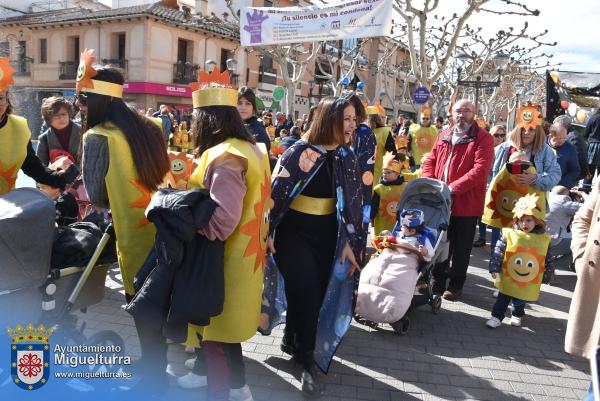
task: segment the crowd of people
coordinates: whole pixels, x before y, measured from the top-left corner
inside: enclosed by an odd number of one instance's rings
[[[477,121],[475,106],[466,99],[456,101],[445,120],[423,111],[417,124],[402,115],[388,127],[384,109],[364,104],[357,95],[324,98],[299,120],[279,112],[257,111],[255,91],[247,87],[233,89],[225,72],[202,73],[192,86],[193,115],[171,115],[167,106],[141,113],[123,102],[124,77],[118,69],[93,66],[93,52],[83,52],[77,81],[75,105],[60,96],[44,99],[41,112],[47,126],[34,153],[26,120],[13,113],[7,79],[0,88],[0,195],[13,190],[20,169],[55,199],[61,225],[82,218],[80,209],[75,214],[71,197],[83,198],[97,209],[111,211],[126,302],[135,302],[140,293],[134,281],[157,240],[157,230],[144,213],[154,194],[165,196],[165,176],[181,165],[170,162],[169,149],[186,153],[183,164],[190,163],[183,190],[203,194],[213,202],[206,219],[193,226],[196,235],[223,247],[221,256],[222,284],[215,283],[210,299],[220,305],[218,313],[209,316],[208,322],[185,321],[186,342],[197,346],[190,373],[177,379],[182,388],[208,387],[209,400],[252,400],[251,390],[246,383],[241,344],[255,335],[257,327],[269,326],[269,316],[263,312],[263,268],[267,260],[282,275],[288,307],[281,349],[302,366],[301,385],[303,395],[315,399],[324,391],[317,370],[326,371],[349,325],[359,273],[367,263],[367,236],[372,225],[375,237],[394,235],[416,247],[421,259],[433,257],[435,237],[423,237],[423,210],[398,211],[397,203],[406,185],[419,177],[443,181],[453,201],[447,232],[448,257],[433,266],[432,292],[451,302],[460,299],[466,281],[472,247],[486,245],[486,233],[490,227],[490,273],[499,291],[487,327],[500,327],[509,303],[513,304],[511,326],[521,326],[526,302],[537,301],[541,284],[551,282],[554,262],[564,257],[583,279],[578,282],[567,334],[567,351],[588,356],[598,343],[598,291],[598,280],[593,268],[599,262],[599,181],[588,196],[600,164],[600,110],[591,117],[583,135],[574,130],[568,116],[560,116],[547,128],[540,117],[520,118],[514,129],[495,124],[489,131]],[[163,330],[134,315],[143,356],[138,366],[148,388],[165,390],[167,361]],[[526,105],[519,113],[532,113]],[[75,121],[75,106],[81,123]]]

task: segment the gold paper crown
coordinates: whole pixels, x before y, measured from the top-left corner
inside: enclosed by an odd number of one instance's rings
[[[14,84],[13,74],[14,72],[14,68],[8,64],[10,62],[9,58],[0,57],[0,92],[7,92],[10,84]]]
[[[541,125],[543,121],[540,113],[536,107],[529,102],[527,104],[517,109],[517,125],[521,128],[529,129],[530,128],[535,128]]]
[[[383,160],[383,168],[387,169],[400,173],[402,169],[402,167],[400,163],[391,152],[388,152],[384,155]]]
[[[112,97],[121,98],[123,97],[123,85],[99,80],[91,79],[97,75],[97,71],[92,67],[95,60],[94,53],[94,49],[86,49],[80,54],[80,62],[77,70],[76,85],[76,91],[78,94],[81,92],[93,93]]]
[[[46,327],[42,324],[37,327],[33,326],[31,323],[24,327],[18,324],[13,331],[12,327],[8,327],[7,331],[12,343],[31,342],[36,342],[47,343],[49,337],[53,334],[54,330],[51,328],[46,329]]]
[[[369,115],[377,115],[384,116],[385,114],[385,110],[381,104],[377,103],[377,104],[369,106],[366,107],[366,114]]]
[[[238,99],[237,91],[233,88],[230,82],[230,77],[228,71],[221,72],[215,67],[210,73],[203,71],[199,71],[199,80],[190,84],[192,91],[193,108],[213,106],[227,106],[236,107]]]
[[[545,216],[538,206],[539,198],[539,194],[528,194],[520,198],[519,198],[512,211],[515,218],[520,218],[524,216],[532,216],[544,223]]]

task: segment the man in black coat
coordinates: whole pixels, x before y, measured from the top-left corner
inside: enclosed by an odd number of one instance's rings
[[[560,115],[554,119],[553,124],[559,124],[565,128],[568,133],[567,138],[567,142],[571,143],[576,148],[578,163],[580,167],[580,174],[576,179],[577,181],[588,176],[589,172],[587,161],[587,146],[585,138],[575,130],[571,126],[572,121],[570,117],[566,115]]]

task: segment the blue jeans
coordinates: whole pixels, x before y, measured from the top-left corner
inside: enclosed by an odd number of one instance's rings
[[[517,298],[511,297],[500,292],[499,291],[497,299],[492,309],[492,316],[497,317],[501,322],[504,318],[508,305],[512,300],[513,306],[512,316],[521,317],[525,314],[524,309],[526,302]]]
[[[486,233],[487,225],[481,221],[481,219],[480,218],[478,223],[479,231],[479,239],[481,239],[485,240],[486,236]]]
[[[583,401],[593,401],[595,400],[593,390],[593,385],[591,382],[588,391],[588,392],[585,397]]]

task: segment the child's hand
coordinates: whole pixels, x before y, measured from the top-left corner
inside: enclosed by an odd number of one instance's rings
[[[419,252],[424,256],[426,256],[428,252],[427,248],[422,245],[419,245],[418,248]]]

